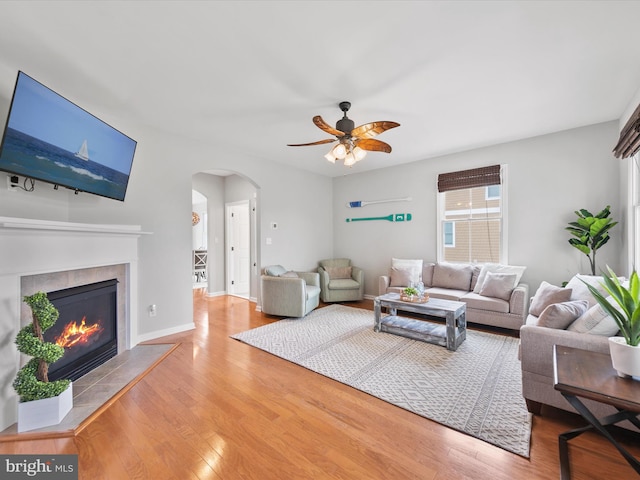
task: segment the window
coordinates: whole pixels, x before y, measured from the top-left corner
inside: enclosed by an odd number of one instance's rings
[[[485,187],[486,190],[485,197],[486,200],[490,200],[499,199],[500,197],[500,185],[493,185]]]
[[[506,263],[505,246],[504,205],[505,166],[495,165],[493,166],[438,175],[438,261],[481,263]]]
[[[455,247],[455,222],[443,222],[443,239],[445,248],[451,248]]]

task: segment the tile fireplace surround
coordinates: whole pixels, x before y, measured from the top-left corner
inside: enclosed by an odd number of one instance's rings
[[[13,341],[18,330],[30,321],[30,311],[22,301],[22,296],[39,291],[51,291],[112,278],[118,278],[118,353],[131,349],[136,343],[138,301],[137,296],[138,274],[138,238],[144,234],[139,226],[123,225],[104,225],[50,221],[5,217],[0,217],[0,373],[0,432],[17,421],[17,397],[11,385],[20,363],[20,356]]]

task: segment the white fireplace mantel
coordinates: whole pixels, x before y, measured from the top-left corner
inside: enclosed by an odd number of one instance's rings
[[[138,308],[138,241],[140,236],[149,234],[136,225],[110,225],[64,222],[7,217],[0,217],[0,371],[5,372],[0,383],[0,431],[16,422],[17,398],[11,384],[19,366],[20,356],[12,341],[20,327],[21,291],[21,279],[27,276],[45,274],[116,265],[126,265],[128,273],[127,340],[126,350],[132,348],[137,342]]]
[[[77,223],[31,219],[11,217],[0,217],[0,228],[5,229],[47,230],[48,231],[74,232],[97,233],[107,234],[130,235],[138,236],[151,233],[141,231],[140,225],[117,225]]]

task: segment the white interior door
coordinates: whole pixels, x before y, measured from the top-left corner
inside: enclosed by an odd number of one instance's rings
[[[232,295],[242,296],[248,298],[250,294],[250,214],[249,201],[227,205],[227,230],[228,234],[227,251],[227,263],[228,267],[227,284],[227,292]]]

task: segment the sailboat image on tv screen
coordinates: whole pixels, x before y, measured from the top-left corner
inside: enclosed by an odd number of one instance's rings
[[[87,140],[85,139],[82,144],[78,152],[75,153],[75,156],[83,160],[88,161],[89,159],[88,147]]]

